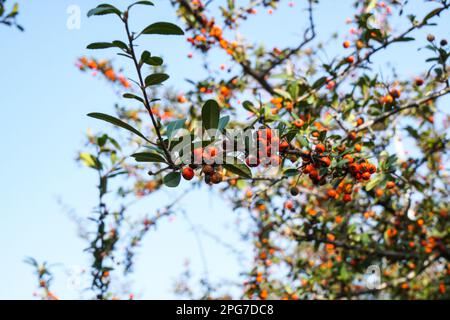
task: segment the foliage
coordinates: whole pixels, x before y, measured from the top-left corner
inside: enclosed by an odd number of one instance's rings
[[[154,22],[139,32],[131,32],[129,25],[133,10],[141,6],[154,6],[150,1],[137,1],[124,11],[105,3],[89,11],[89,16],[107,15],[124,25],[126,39],[89,44],[90,50],[113,49],[133,65],[137,78],[122,96],[139,105],[136,109],[116,107],[116,116],[94,113],[88,115],[120,128],[121,139],[114,140],[111,134],[89,135],[89,145],[94,152],[80,152],[79,160],[98,173],[99,203],[93,220],[97,228],[94,238],[89,238],[92,263],[93,288],[100,300],[113,296],[110,284],[118,241],[130,238],[137,243],[159,218],[177,213],[176,200],[152,219],[130,226],[127,232],[120,232],[128,206],[122,203],[117,210],[110,211],[105,198],[111,187],[110,180],[119,181],[116,191],[123,199],[146,196],[161,188],[177,188],[184,178],[194,185],[215,185],[233,209],[253,224],[243,235],[251,239],[254,250],[253,268],[246,272],[242,297],[254,299],[422,298],[449,298],[450,265],[448,153],[448,115],[441,126],[434,120],[443,118],[437,104],[439,99],[450,93],[448,58],[450,49],[445,39],[438,41],[432,33],[423,41],[414,38],[416,30],[435,25],[450,6],[450,1],[435,1],[435,9],[420,17],[408,15],[406,30],[397,32],[390,26],[394,15],[403,18],[408,6],[397,1],[355,1],[356,14],[351,20],[352,32],[342,44],[346,53],[321,62],[318,48],[325,46],[317,41],[314,11],[317,1],[307,2],[308,27],[296,47],[266,49],[263,45],[248,43],[236,36],[238,27],[263,7],[273,12],[282,1],[250,1],[249,7],[239,7],[236,1],[228,1],[220,7],[221,16],[210,17],[212,2],[170,0],[185,25],[188,43],[206,57],[223,50],[235,68],[230,68],[225,75],[210,72],[204,80],[192,82],[192,90],[182,94],[166,89],[163,101],[154,98],[169,77],[164,71],[163,60],[146,50],[138,54],[136,41],[141,37],[155,35],[184,35],[184,30],[168,22]],[[259,155],[252,160],[247,147],[239,152],[224,153],[211,134],[193,144],[194,156],[199,153],[204,161],[199,164],[185,163],[180,155],[173,152],[182,141],[174,133],[184,128],[187,136],[212,129],[214,134],[230,128],[255,129],[254,139],[263,142],[262,147],[276,168],[271,170]],[[413,78],[403,78],[393,72],[390,82],[383,80],[373,59],[390,46],[400,46],[413,41],[429,54],[430,69]],[[394,148],[400,134],[407,136],[416,152],[408,155]],[[381,270],[381,282],[375,286],[364,286],[368,269],[374,266]],[[213,162],[219,154],[233,160],[224,164]],[[209,286],[204,298],[220,298]],[[126,251],[127,267],[133,257],[131,244]],[[279,144],[278,150],[269,149],[275,139]]]
[[[16,19],[19,13],[19,7],[18,3],[16,3],[11,7],[13,8],[8,9],[6,5],[6,0],[0,0],[0,24],[3,24],[9,26],[13,26],[20,30],[20,31],[24,31],[24,29],[21,25],[17,23]]]

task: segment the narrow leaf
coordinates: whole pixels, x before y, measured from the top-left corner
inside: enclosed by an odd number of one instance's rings
[[[161,73],[150,74],[145,80],[146,87],[160,84],[169,79],[169,77],[167,74]]]
[[[122,128],[127,130],[137,135],[147,141],[151,143],[145,136],[136,129],[121,120],[106,114],[98,113],[91,113],[87,116],[97,119],[105,121]]]
[[[132,155],[131,157],[136,158],[134,159],[138,162],[151,162],[166,163],[166,160],[160,155],[155,153],[147,152],[143,152],[141,153],[137,153]]]
[[[238,159],[237,158],[233,158],[227,157],[223,166],[225,169],[241,177],[251,179],[252,177],[252,173],[249,167]]]
[[[166,22],[159,22],[152,24],[146,28],[142,31],[142,34],[151,34],[170,35],[184,35],[184,31],[180,28],[174,24]]]
[[[206,130],[212,129],[216,129],[218,128],[219,120],[219,107],[218,103],[214,100],[208,100],[205,104],[202,110],[202,120],[203,128]]]

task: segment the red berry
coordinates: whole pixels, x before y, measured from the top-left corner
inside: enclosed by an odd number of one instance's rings
[[[304,121],[300,119],[298,119],[294,121],[293,124],[295,127],[299,128],[303,127],[304,123]]]
[[[371,176],[370,172],[364,172],[362,175],[362,179],[367,180],[365,181],[370,180]]]
[[[389,189],[393,189],[395,187],[395,183],[393,181],[389,181],[388,183],[387,181],[386,188]]]
[[[329,157],[321,157],[320,160],[325,167],[329,167],[331,163],[331,161]]]
[[[195,174],[193,169],[189,167],[185,167],[182,172],[182,175],[184,179],[189,181],[192,180]]]
[[[289,143],[285,140],[281,142],[280,146],[279,150],[280,148],[280,151],[283,151],[289,148]]]
[[[328,197],[331,198],[335,198],[337,194],[337,192],[333,189],[329,189],[327,193]]]
[[[324,145],[322,144],[318,144],[316,147],[316,152],[321,153],[325,152],[325,148],[326,149]]]

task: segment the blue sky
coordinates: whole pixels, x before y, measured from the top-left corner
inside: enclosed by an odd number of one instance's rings
[[[87,112],[96,111],[110,113],[113,105],[118,99],[109,85],[79,72],[74,66],[75,59],[82,55],[92,55],[84,48],[91,42],[116,39],[112,36],[124,34],[120,24],[107,17],[88,19],[84,16],[94,1],[82,0],[34,1],[19,1],[21,7],[20,22],[27,30],[23,33],[0,25],[1,50],[0,69],[0,108],[2,115],[0,130],[0,142],[3,155],[0,159],[0,275],[0,298],[31,298],[36,284],[29,266],[23,263],[25,256],[31,256],[69,267],[88,265],[87,257],[82,251],[86,244],[76,236],[76,228],[57,202],[58,197],[84,217],[91,211],[96,199],[95,177],[89,170],[81,168],[74,161],[77,150],[81,147],[86,129],[108,129],[101,124],[86,117]],[[154,232],[147,236],[140,251],[137,269],[134,278],[136,291],[142,298],[171,298],[173,281],[181,272],[186,258],[190,259],[197,276],[202,273],[202,262],[195,236],[184,219],[179,216],[174,222],[165,222]],[[245,37],[280,47],[295,43],[307,22],[303,10],[305,1],[297,0],[295,8],[288,8],[287,1],[272,15],[263,13],[244,25],[241,32]],[[200,225],[229,242],[242,247],[237,234],[232,230],[236,217],[217,196],[205,189],[195,192],[182,203],[193,225]],[[199,77],[200,59],[187,60],[186,55],[192,50],[182,38],[151,38],[142,42],[142,46],[165,58],[171,78],[166,85],[181,88],[186,86],[184,79]],[[339,32],[343,38],[349,27],[344,21],[351,13],[351,1],[329,1],[322,1],[316,13],[318,39],[326,40],[332,32]],[[219,283],[224,279],[238,279],[240,267],[235,258],[228,250],[206,237],[201,237],[211,279]],[[425,69],[425,52],[418,52],[416,43],[409,43],[385,52],[375,62],[394,65],[402,76],[410,77]],[[156,7],[139,11],[136,17],[136,27],[142,28],[154,21],[176,21],[176,16],[168,1],[159,0]],[[63,298],[79,297],[67,285],[62,267],[56,267],[55,293]],[[76,4],[82,9],[81,30],[68,30],[66,26],[68,6]],[[149,199],[144,208],[151,214],[156,209],[155,202],[161,203],[173,196],[165,190],[158,199]],[[341,51],[340,40],[326,48],[330,57]],[[223,55],[218,54],[209,61],[213,67],[227,62]],[[434,6],[420,4],[412,9],[419,14]],[[114,58],[112,52],[95,52],[97,58]],[[440,26],[434,33],[449,38],[449,31]],[[116,65],[126,67],[126,61],[115,58]],[[419,31],[417,35],[424,38],[427,31]],[[124,1],[110,1],[120,7]],[[447,13],[441,21],[450,17]]]

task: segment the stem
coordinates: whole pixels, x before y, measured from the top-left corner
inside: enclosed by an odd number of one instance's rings
[[[122,19],[125,25],[126,30],[129,44],[130,54],[135,66],[137,73],[139,81],[139,85],[143,95],[144,101],[144,105],[148,112],[150,116],[151,120],[156,132],[158,139],[158,145],[162,148],[164,153],[171,168],[176,167],[171,157],[170,153],[164,143],[159,126],[152,111],[146,89],[143,77],[141,71],[141,67],[137,59],[133,44],[134,38],[133,34],[130,31],[128,21],[128,17],[127,15]]]

